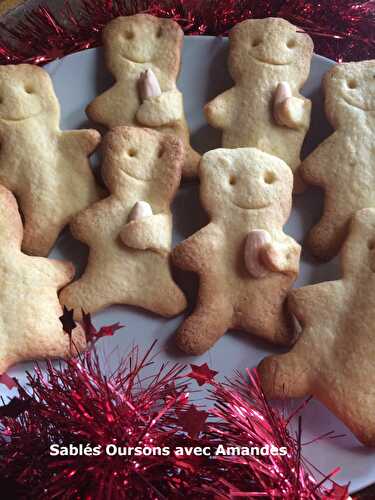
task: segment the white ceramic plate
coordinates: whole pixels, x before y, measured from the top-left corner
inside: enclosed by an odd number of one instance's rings
[[[226,335],[205,355],[198,357],[183,356],[174,346],[173,334],[183,318],[179,317],[168,321],[143,311],[124,306],[115,306],[97,314],[94,319],[97,325],[108,324],[119,321],[126,324],[126,328],[113,337],[103,339],[101,343],[107,352],[118,346],[118,354],[125,352],[133,342],[144,348],[148,348],[154,339],[158,339],[159,361],[208,363],[210,367],[219,371],[221,378],[232,375],[234,369],[242,370],[256,366],[265,355],[277,351],[273,347],[244,333],[231,333]],[[203,37],[186,37],[179,87],[184,94],[185,108],[192,134],[192,144],[203,153],[220,145],[220,135],[206,124],[202,111],[203,104],[232,85],[226,68],[227,40],[223,38]],[[375,452],[362,446],[353,436],[348,429],[317,401],[312,401],[303,412],[303,441],[307,442],[331,430],[347,436],[342,438],[321,440],[314,444],[304,447],[304,456],[324,474],[339,466],[343,469],[337,480],[343,483],[351,481],[351,492],[361,488],[375,481]],[[111,78],[104,66],[101,49],[91,49],[48,64],[47,69],[52,77],[62,110],[61,124],[63,129],[76,129],[88,126],[84,110],[87,104],[111,84]],[[319,56],[314,56],[310,76],[303,93],[313,100],[313,115],[312,126],[305,143],[305,154],[314,148],[330,131],[323,112],[320,85],[322,76],[333,63]],[[174,243],[189,236],[205,224],[205,216],[199,205],[197,183],[188,183],[181,188],[174,205]],[[319,217],[322,205],[322,195],[317,191],[310,190],[304,194],[295,198],[293,212],[285,230],[300,242],[310,227]],[[337,263],[317,264],[304,250],[298,286],[334,279],[339,277]],[[66,230],[60,238],[51,256],[72,260],[79,270],[83,269],[87,254],[87,248],[75,241]],[[23,364],[11,369],[10,374],[24,380],[25,369],[30,369],[32,365]],[[1,394],[13,394],[1,387]],[[194,297],[194,286],[192,282],[190,296]]]

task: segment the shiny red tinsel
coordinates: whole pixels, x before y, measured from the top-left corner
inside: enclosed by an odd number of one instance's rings
[[[317,53],[339,61],[375,58],[375,0],[364,1],[358,0],[323,0],[319,1],[293,0],[267,0],[260,2],[256,0],[79,0],[73,2],[67,0],[65,7],[59,14],[53,15],[47,7],[38,7],[25,16],[23,21],[11,28],[4,23],[0,24],[0,64],[27,62],[41,64],[73,52],[100,45],[100,37],[103,26],[113,18],[120,15],[129,15],[139,12],[147,12],[163,17],[173,18],[180,23],[187,35],[224,35],[237,23],[249,17],[259,18],[271,16],[278,16],[289,20],[309,32],[314,39]]]
[[[55,499],[77,500],[168,499],[181,498],[208,500],[243,498],[267,498],[288,500],[347,499],[347,488],[335,485],[327,491],[310,474],[301,457],[300,431],[295,439],[288,431],[288,421],[282,413],[271,408],[261,390],[255,373],[224,384],[213,380],[214,372],[204,365],[194,368],[192,373],[184,376],[179,365],[155,367],[149,351],[143,358],[135,347],[113,373],[103,369],[95,345],[92,351],[61,365],[47,364],[46,371],[37,366],[34,374],[29,373],[26,389],[18,384],[18,395],[0,409],[0,485],[2,498],[50,500]],[[78,454],[51,456],[49,447],[54,444],[94,450],[100,445],[102,452],[109,443],[121,449],[132,447],[167,447],[171,452],[166,455],[157,454],[136,456],[130,451],[125,456]],[[223,446],[246,447],[285,446],[289,453],[284,456],[232,456],[214,455],[219,444]],[[200,375],[199,381],[210,385],[213,409],[204,411],[190,402],[189,383],[198,370]],[[210,456],[175,455],[174,449],[182,447],[208,447],[211,451]]]

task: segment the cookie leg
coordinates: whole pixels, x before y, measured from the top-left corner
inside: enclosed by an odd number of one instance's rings
[[[344,216],[336,214],[325,213],[317,225],[312,228],[308,236],[308,244],[313,254],[318,258],[322,260],[330,260],[338,253],[345,239],[347,232],[347,228],[350,214]]]
[[[182,174],[185,179],[197,177],[197,171],[201,156],[189,145],[187,145],[183,167]]]
[[[83,277],[63,289],[59,295],[60,303],[70,309],[74,309],[74,316],[76,320],[80,320],[82,317],[82,310],[88,313],[94,313],[116,302],[112,296],[111,298],[107,292],[106,294],[106,287],[102,287],[98,278],[89,278],[84,275]]]
[[[41,256],[47,257],[50,252],[57,239],[62,228],[61,224],[53,223],[44,216],[39,216],[37,213],[30,215],[24,212],[25,216],[24,227],[24,232],[22,244],[22,249],[26,254]]]
[[[373,397],[369,397],[368,385],[368,381],[364,375],[361,385],[357,385],[350,377],[345,381],[340,377],[328,381],[324,379],[323,384],[317,387],[316,397],[336,415],[341,420],[349,427],[358,440],[367,446],[375,447],[375,424],[373,414],[374,401]],[[341,384],[336,384],[336,380],[340,380]]]
[[[312,389],[309,366],[305,362],[305,358],[296,348],[286,354],[274,356],[270,356],[264,359],[258,366],[258,372],[263,390],[267,397],[272,398],[277,398],[281,399],[289,397],[294,398],[307,396]]]
[[[291,319],[286,307],[286,288],[285,283],[275,283],[274,288],[266,287],[260,288],[256,294],[252,294],[248,296],[240,296],[236,305],[236,309],[238,313],[237,318],[239,328],[275,344],[288,346],[292,344],[294,340],[294,330]]]
[[[211,303],[203,303],[198,305],[193,313],[184,321],[177,334],[177,343],[181,350],[189,354],[199,355],[202,354],[212,347],[225,333],[231,325],[232,321],[233,313],[232,307],[223,301],[217,300],[213,303],[211,299]]]
[[[144,308],[154,313],[168,318],[173,317],[183,312],[187,306],[187,302],[184,294],[173,281],[170,276],[170,278],[162,283],[160,280],[155,281],[155,287],[150,287],[150,285],[146,288],[140,287],[141,296],[135,297],[133,301],[128,298],[123,302]],[[143,293],[147,289],[147,294]]]

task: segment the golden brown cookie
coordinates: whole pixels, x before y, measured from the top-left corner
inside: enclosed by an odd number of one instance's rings
[[[322,187],[325,192],[324,212],[320,221],[311,231],[308,238],[308,244],[315,256],[323,260],[329,260],[337,254],[347,235],[350,218],[357,210],[375,206],[375,167],[374,163],[375,105],[375,60],[351,63],[339,64],[326,73],[323,81],[326,115],[335,131],[306,158],[301,166],[301,174],[306,182]]]
[[[17,66],[0,66],[0,183],[12,191],[17,198],[24,218],[24,236],[22,247],[25,252],[37,255],[48,255],[60,232],[73,216],[99,198],[99,193],[87,158],[100,142],[100,134],[94,130],[60,131],[59,126],[59,105],[53,89],[50,77],[43,69],[33,65],[22,64]]]
[[[375,348],[374,335],[375,313],[375,209],[363,209],[355,214],[351,223],[349,236],[341,252],[342,280],[316,284],[291,291],[288,303],[293,314],[297,317],[303,328],[301,337],[289,353],[265,358],[258,368],[263,388],[267,396],[272,398],[301,397],[311,394],[320,400],[343,421],[364,444],[375,446],[375,393],[373,389],[375,382]]]
[[[72,346],[68,335],[63,331],[59,318],[63,314],[57,295],[58,290],[70,282],[74,275],[74,268],[71,263],[38,257],[31,257],[21,252],[21,245],[23,233],[22,223],[15,198],[6,188],[0,185],[0,236],[2,241],[0,252],[0,279],[1,283],[0,316],[0,373],[4,373],[10,366],[22,361],[51,358],[65,358],[85,348],[85,338],[82,329],[78,325],[73,331]]]
[[[299,266],[300,246],[282,231],[283,226],[290,214],[293,179],[292,172],[282,160],[252,148],[236,149],[219,149],[204,154],[199,167],[199,175],[201,183],[201,201],[210,218],[209,224],[176,247],[172,253],[173,263],[184,269],[198,274],[200,283],[197,304],[193,314],[186,319],[178,333],[178,344],[183,351],[194,354],[201,354],[211,347],[228,329],[240,329],[276,343],[287,344],[292,340],[283,308],[284,300],[297,275]]]
[[[229,62],[229,71],[236,85],[206,105],[205,112],[208,122],[214,127],[223,130],[222,146],[226,148],[254,147],[283,159],[296,174],[300,161],[300,154],[303,141],[310,124],[311,102],[299,94],[300,90],[308,78],[313,50],[313,43],[310,37],[299,28],[280,18],[246,20],[236,25],[229,34],[230,45]],[[304,187],[297,176],[295,190],[300,191]]]
[[[182,95],[175,86],[180,67],[183,32],[177,23],[169,19],[162,19],[146,14],[138,14],[133,16],[119,17],[110,22],[104,29],[103,37],[106,65],[117,80],[111,88],[96,98],[87,108],[87,113],[92,120],[111,128],[124,125],[153,128],[179,138],[183,141],[185,152],[183,167],[183,175],[187,177],[195,176],[200,156],[190,146],[189,132],[184,113]]]
[[[126,304],[139,306],[166,317],[177,315],[185,309],[187,300],[172,279],[169,261],[172,230],[172,220],[170,205],[180,184],[183,155],[183,145],[178,139],[147,129],[123,127],[117,127],[107,134],[104,141],[104,160],[102,174],[111,195],[79,214],[71,225],[72,234],[90,247],[89,261],[83,276],[62,291],[59,300],[68,307],[75,309],[78,317],[81,310],[92,313],[112,304]]]

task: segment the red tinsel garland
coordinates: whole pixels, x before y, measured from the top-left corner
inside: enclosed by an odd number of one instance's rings
[[[319,1],[289,0],[267,0],[260,2],[255,0],[75,0],[74,6],[67,1],[60,13],[53,15],[48,7],[39,7],[28,14],[12,29],[4,23],[0,24],[0,64],[19,63],[24,62],[42,64],[68,54],[99,45],[103,26],[113,18],[120,15],[130,15],[140,12],[148,12],[158,16],[172,18],[180,24],[187,35],[225,35],[237,23],[247,18],[282,17],[308,31],[314,39],[316,52],[337,61],[375,58],[375,0],[366,1],[356,0],[323,0]]]
[[[205,500],[244,498],[266,498],[289,500],[348,499],[348,489],[335,484],[328,490],[321,487],[327,476],[318,483],[306,467],[301,456],[301,429],[295,439],[288,431],[288,420],[282,413],[271,408],[263,394],[255,372],[248,372],[248,378],[239,376],[235,381],[224,384],[213,380],[217,373],[205,365],[192,365],[192,373],[182,375],[183,366],[166,364],[152,370],[151,349],[142,357],[138,348],[133,348],[112,373],[104,372],[95,345],[92,350],[64,364],[48,363],[45,371],[37,364],[34,374],[28,372],[26,389],[17,383],[18,395],[0,409],[0,483],[2,499],[93,499],[97,500],[198,498]],[[286,447],[287,455],[214,455],[219,445],[226,447]],[[207,411],[190,403],[189,382],[193,377],[201,384],[210,384],[213,409]],[[70,447],[70,454],[51,455],[51,446]],[[210,449],[208,455],[195,456],[188,451],[195,447]],[[111,456],[104,452],[107,445],[128,451]],[[145,448],[168,449],[169,453],[144,454]],[[97,335],[90,327],[91,340],[96,341]],[[178,447],[186,447],[181,455],[175,453]],[[143,449],[139,456],[135,451],[136,446]],[[113,333],[117,325],[105,329]],[[101,453],[93,454],[99,445]]]

